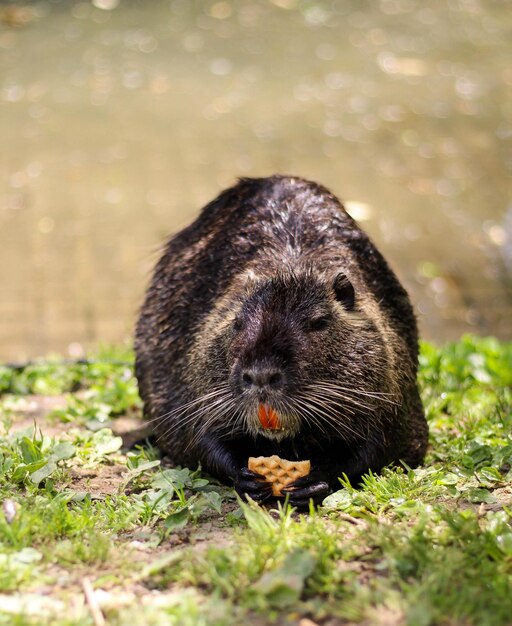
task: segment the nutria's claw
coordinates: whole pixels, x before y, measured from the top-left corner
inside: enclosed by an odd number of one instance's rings
[[[268,500],[272,497],[272,491],[271,484],[267,482],[258,474],[244,467],[240,469],[234,484],[236,492],[245,500],[247,495],[253,500],[257,502],[262,503]]]
[[[299,510],[305,510],[309,509],[311,499],[316,506],[321,504],[324,499],[331,491],[329,485],[317,474],[313,472],[305,476],[300,478],[295,481],[282,490],[282,494],[288,496],[291,505]]]

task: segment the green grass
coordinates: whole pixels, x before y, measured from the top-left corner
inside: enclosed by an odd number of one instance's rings
[[[512,343],[468,337],[439,349],[427,343],[422,346],[419,378],[430,429],[430,446],[424,466],[413,470],[386,469],[379,475],[367,474],[360,489],[341,479],[340,490],[328,497],[321,510],[298,516],[286,505],[273,512],[237,502],[233,491],[198,473],[162,466],[156,450],[146,445],[127,452],[117,428],[119,416],[137,423],[141,408],[132,371],[133,354],[127,349],[101,350],[90,364],[63,365],[56,360],[34,364],[22,371],[0,367],[0,502],[0,624],[93,625],[91,609],[83,600],[83,579],[90,579],[108,624],[186,625],[296,624],[304,617],[319,623],[504,626],[512,623]],[[62,396],[62,406],[33,421],[30,410],[31,394]]]

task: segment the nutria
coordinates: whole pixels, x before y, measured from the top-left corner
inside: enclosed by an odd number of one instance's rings
[[[423,461],[427,439],[427,427],[416,381],[418,349],[416,320],[407,294],[375,246],[344,209],[336,197],[319,185],[296,177],[276,176],[241,180],[206,206],[196,220],[170,240],[156,268],[138,320],[136,335],[136,371],[145,412],[163,450],[177,463],[203,469],[256,500],[265,501],[271,497],[270,487],[247,469],[248,456],[277,455],[289,460],[311,460],[311,474],[296,481],[288,491],[292,505],[307,508],[310,498],[317,504],[331,491],[341,487],[338,477],[346,475],[355,485],[368,470],[378,471],[388,464],[402,462],[413,468]],[[264,423],[261,408],[276,416],[276,423]]]

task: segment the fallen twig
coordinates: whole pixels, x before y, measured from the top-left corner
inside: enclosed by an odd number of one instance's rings
[[[82,585],[86,602],[90,610],[95,626],[105,626],[106,622],[104,616],[98,603],[91,584],[90,580],[87,578],[82,578]]]

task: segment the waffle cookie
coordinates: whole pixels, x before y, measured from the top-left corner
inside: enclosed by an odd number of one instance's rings
[[[281,496],[281,490],[297,479],[308,474],[311,468],[311,464],[309,460],[301,461],[290,461],[283,459],[276,455],[268,457],[249,457],[248,462],[248,469],[261,475],[272,484],[272,492],[274,496]]]

